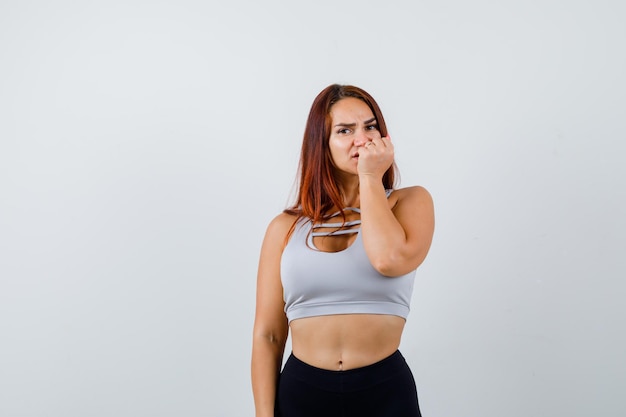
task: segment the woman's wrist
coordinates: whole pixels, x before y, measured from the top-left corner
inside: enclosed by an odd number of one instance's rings
[[[375,189],[378,188],[384,189],[382,178],[383,177],[375,174],[364,173],[359,175],[359,184],[360,188],[367,187]]]

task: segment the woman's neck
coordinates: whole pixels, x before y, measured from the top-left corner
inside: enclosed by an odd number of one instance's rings
[[[359,184],[358,177],[355,177],[355,179],[346,183],[345,181],[339,184],[343,197],[345,207],[359,207],[360,199]]]

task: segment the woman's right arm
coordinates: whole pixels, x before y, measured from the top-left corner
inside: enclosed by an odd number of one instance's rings
[[[280,263],[286,234],[293,221],[292,217],[282,213],[272,221],[267,229],[261,250],[257,279],[256,308],[254,326],[251,368],[252,386],[256,413],[256,417],[273,417],[277,383],[288,333],[288,322],[284,311],[283,290],[280,275]]]

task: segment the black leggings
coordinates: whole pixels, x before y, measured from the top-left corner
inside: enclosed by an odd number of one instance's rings
[[[301,361],[291,353],[279,377],[275,417],[421,417],[414,378],[404,358],[398,350],[394,354],[376,363],[360,368],[344,371],[333,371],[316,368]]]

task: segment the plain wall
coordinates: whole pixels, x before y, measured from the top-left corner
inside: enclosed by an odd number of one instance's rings
[[[258,253],[267,223],[291,201],[305,119],[314,96],[330,83],[351,83],[366,89],[379,101],[394,141],[403,185],[423,184],[435,198],[437,225],[430,255],[418,271],[410,314],[401,348],[415,373],[423,414],[429,417],[624,416],[626,377],[626,282],[626,173],[623,164],[626,134],[626,7],[623,1],[322,1],[305,3],[282,1],[32,1],[5,1],[0,4],[0,416],[92,417],[111,416],[253,416],[249,369]]]

